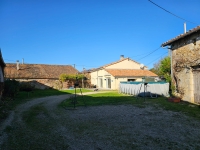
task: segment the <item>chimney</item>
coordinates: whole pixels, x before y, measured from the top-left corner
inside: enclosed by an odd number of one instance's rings
[[[186,21],[184,24],[184,33],[186,33]]]
[[[22,64],[24,64],[24,58],[22,58]]]
[[[16,61],[17,66],[17,70],[19,70],[19,60]]]
[[[120,60],[123,60],[124,59],[124,55],[120,55]]]

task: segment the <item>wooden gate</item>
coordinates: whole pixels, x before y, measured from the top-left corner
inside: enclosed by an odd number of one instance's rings
[[[194,83],[193,81],[194,85],[194,102],[200,104],[200,69],[196,69],[194,70],[193,71],[193,77]]]

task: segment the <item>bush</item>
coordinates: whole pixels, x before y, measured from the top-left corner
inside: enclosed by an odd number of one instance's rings
[[[74,74],[70,74],[70,75],[65,74],[61,74],[59,78],[62,82],[64,82],[68,80],[75,81],[77,77],[78,81],[79,80],[83,78],[85,78],[83,74],[76,74],[78,75]]]
[[[19,91],[19,82],[15,80],[12,80],[8,79],[4,81],[4,88],[3,95],[4,99],[5,97],[14,98],[16,96]]]

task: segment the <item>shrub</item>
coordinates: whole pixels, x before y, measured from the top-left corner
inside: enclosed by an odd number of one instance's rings
[[[4,81],[4,88],[3,95],[4,99],[5,97],[14,98],[17,94],[19,90],[19,82],[15,80],[12,80],[8,79]]]
[[[84,76],[83,74],[76,74],[78,75],[74,74],[70,74],[70,75],[65,74],[61,74],[59,78],[62,82],[64,82],[68,80],[75,81],[77,77],[78,81],[79,80],[85,77]]]

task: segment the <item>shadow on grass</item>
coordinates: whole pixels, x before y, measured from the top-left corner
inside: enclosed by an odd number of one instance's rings
[[[26,102],[34,98],[38,98],[42,97],[58,95],[69,94],[74,94],[75,92],[75,90],[73,89],[64,90],[48,89],[41,90],[37,89],[27,92],[25,91],[19,91],[15,97],[5,97],[5,98],[1,100],[0,107],[0,120],[3,119],[5,119],[8,115],[10,110],[12,110],[18,105]],[[78,89],[77,88],[76,92],[79,93],[82,91],[83,93],[87,92],[91,92],[91,90],[87,89],[82,89],[81,91]]]
[[[149,107],[154,107],[158,109],[162,109],[171,111],[180,112],[193,117],[200,118],[200,107],[197,105],[191,104],[186,102],[174,103],[168,101],[166,97],[162,97],[154,98],[147,97],[144,101],[144,98],[138,98],[117,93],[118,92],[110,92],[108,93],[104,93],[94,94],[83,96],[79,96],[75,99],[72,97],[62,102],[59,106],[64,108],[67,109],[73,109],[74,107],[74,101],[75,103],[75,108],[87,106],[95,106],[114,105],[131,105],[142,108]]]

